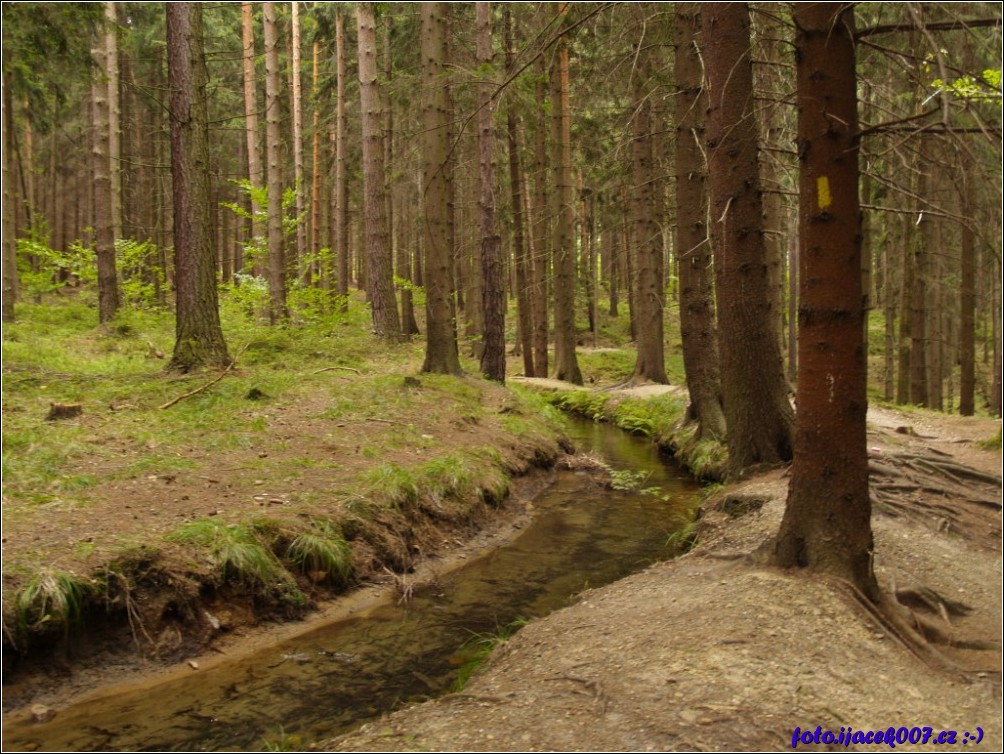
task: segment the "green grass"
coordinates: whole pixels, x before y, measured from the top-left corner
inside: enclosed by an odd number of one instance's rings
[[[66,571],[44,566],[16,596],[15,611],[20,636],[24,638],[45,629],[60,629],[65,633],[81,622],[89,597],[99,589],[97,582]]]
[[[978,446],[986,450],[991,450],[1002,451],[1002,430],[999,428],[997,434],[992,437],[978,443]]]
[[[286,549],[285,556],[302,574],[323,573],[334,582],[344,584],[351,576],[353,571],[350,548],[341,531],[337,526],[325,520],[315,519],[311,523],[309,528],[296,535]]]
[[[264,541],[261,532],[267,529],[263,526],[257,527],[246,524],[228,524],[217,519],[200,519],[188,523],[167,535],[167,540],[193,546],[207,551],[210,561],[220,570],[223,580],[237,580],[267,586],[287,579],[287,575],[279,561]]]
[[[474,675],[482,669],[492,652],[507,642],[521,629],[530,623],[529,619],[519,618],[505,626],[497,626],[495,632],[485,633],[471,632],[471,638],[463,645],[457,654],[465,659],[460,666],[453,690],[457,692],[462,691]]]
[[[319,580],[341,589],[353,578],[349,539],[365,540],[390,566],[408,565],[409,555],[395,550],[416,523],[411,513],[454,521],[468,520],[481,503],[498,504],[508,494],[508,473],[556,452],[555,427],[562,413],[532,393],[501,395],[477,375],[477,364],[467,359],[468,377],[416,374],[424,343],[383,344],[371,335],[368,308],[354,298],[349,313],[310,317],[299,311],[291,324],[270,328],[247,314],[239,298],[224,290],[221,306],[223,325],[231,355],[240,354],[236,367],[217,383],[163,411],[161,405],[214,379],[219,370],[181,376],[164,371],[168,360],[152,357],[150,343],[169,356],[174,339],[173,312],[129,308],[108,326],[98,326],[94,297],[48,297],[45,305],[18,303],[18,321],[4,327],[4,387],[3,468],[6,524],[97,503],[107,481],[121,494],[134,479],[138,495],[151,478],[176,476],[181,501],[192,495],[192,511],[224,481],[238,489],[224,517],[193,520],[166,534],[110,527],[96,543],[68,543],[50,553],[22,552],[7,563],[10,592],[4,608],[8,625],[16,624],[14,606],[20,600],[22,626],[40,631],[76,618],[74,598],[108,609],[116,583],[104,578],[121,551],[150,544],[163,554],[163,570],[195,590],[226,585],[287,606],[305,602],[296,585]],[[251,482],[257,478],[283,489],[283,508],[269,508],[282,520],[256,520]],[[44,421],[50,402],[82,402],[82,415],[65,421]],[[92,568],[94,583],[57,576],[57,561],[65,574]],[[147,588],[135,574],[125,574],[132,590]],[[267,396],[255,401],[246,397],[253,387]],[[297,435],[309,423],[309,443]],[[478,427],[475,443],[464,433]],[[408,517],[386,511],[408,508]]]

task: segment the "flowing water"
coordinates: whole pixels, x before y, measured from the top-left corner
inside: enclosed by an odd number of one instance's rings
[[[3,733],[4,750],[261,750],[269,741],[300,749],[318,739],[334,736],[399,705],[449,692],[475,633],[493,633],[517,620],[539,617],[570,603],[581,590],[606,584],[667,556],[666,541],[697,489],[695,484],[661,458],[651,443],[607,426],[577,420],[569,431],[579,448],[608,460],[610,467],[648,474],[641,486],[659,488],[659,494],[602,490],[584,474],[565,471],[534,502],[534,521],[512,542],[441,578],[438,583],[417,591],[407,605],[384,604],[345,620],[335,622],[243,658],[162,682],[139,684],[115,694],[63,709],[48,723],[6,722]]]

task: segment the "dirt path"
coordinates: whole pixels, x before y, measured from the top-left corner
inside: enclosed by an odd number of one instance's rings
[[[743,558],[779,527],[788,482],[781,471],[748,481],[708,502],[697,549],[685,556],[584,595],[578,604],[531,624],[495,654],[488,668],[460,693],[391,714],[327,745],[330,750],[618,750],[789,749],[796,731],[872,731],[905,728],[904,737],[932,735],[928,745],[895,745],[897,750],[929,749],[942,731],[955,731],[955,744],[987,752],[1001,749],[1001,643],[1000,486],[965,480],[966,498],[980,499],[992,494],[998,506],[982,506],[924,491],[899,493],[898,503],[968,510],[974,525],[958,531],[936,514],[908,515],[882,506],[875,513],[876,571],[885,589],[905,595],[938,593],[944,601],[912,605],[914,611],[940,630],[946,642],[935,646],[946,662],[938,668],[924,663],[860,607],[839,585],[750,565]],[[999,422],[873,408],[870,414],[870,456],[882,465],[907,456],[931,456],[993,475],[1000,474],[1001,455],[973,444],[998,432]],[[875,750],[875,744],[852,743],[851,750]],[[964,616],[944,605],[964,604]],[[835,748],[800,744],[799,748]]]

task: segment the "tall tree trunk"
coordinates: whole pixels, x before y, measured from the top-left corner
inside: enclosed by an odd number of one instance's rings
[[[114,318],[120,304],[116,269],[114,223],[112,216],[112,194],[109,158],[109,110],[107,77],[107,50],[104,40],[99,38],[91,51],[99,70],[92,83],[93,128],[92,144],[93,210],[97,260],[99,309],[99,323],[107,323]]]
[[[633,220],[635,228],[635,268],[632,283],[635,293],[637,359],[632,380],[639,382],[669,383],[665,368],[664,343],[664,293],[662,236],[657,219],[655,156],[652,143],[651,104],[647,87],[651,69],[650,53],[652,38],[646,34],[639,40],[632,75],[634,126],[632,146],[633,160]],[[644,29],[645,6],[635,4],[636,14]]]
[[[970,221],[964,221],[961,226],[961,269],[959,353],[960,371],[960,390],[959,413],[964,416],[972,416],[975,411],[975,294],[976,290],[975,269],[975,234]],[[967,176],[966,171],[961,171],[960,201],[961,215],[968,215],[967,211],[973,204],[972,197],[973,191],[972,180]]]
[[[327,261],[321,258],[321,232],[322,220],[321,183],[320,179],[321,151],[320,107],[319,98],[320,42],[315,39],[312,46],[312,71],[311,88],[313,104],[312,111],[312,156],[311,191],[310,251],[311,263],[305,266],[305,283],[311,284],[315,271],[323,283],[329,280],[327,270],[323,269]]]
[[[784,351],[783,321],[784,313],[784,278],[787,241],[788,214],[783,192],[785,184],[784,175],[788,168],[786,151],[775,147],[783,145],[785,113],[783,108],[791,106],[784,93],[789,91],[790,82],[779,80],[788,69],[791,61],[786,61],[784,51],[790,48],[790,38],[780,13],[769,11],[764,13],[756,13],[758,46],[764,65],[754,65],[753,72],[757,93],[763,96],[759,120],[761,140],[764,148],[760,152],[760,174],[763,193],[764,242],[767,262],[771,318],[770,325],[774,327],[780,350]]]
[[[292,20],[291,28],[292,42],[291,69],[292,89],[294,172],[295,201],[297,221],[296,230],[296,247],[295,258],[288,261],[297,278],[303,279],[305,273],[304,264],[307,241],[307,229],[304,221],[305,215],[303,136],[302,122],[303,118],[301,69],[301,35],[300,31],[299,2],[291,2]]]
[[[880,595],[872,568],[873,545],[866,440],[866,351],[862,332],[863,304],[860,268],[860,210],[858,196],[858,139],[853,8],[835,3],[794,5],[799,110],[800,180],[801,291],[796,446],[786,510],[774,547],[776,562],[783,567],[804,567],[848,581],[873,602]]]
[[[248,178],[253,186],[260,187],[265,185],[260,156],[258,114],[255,62],[254,32],[253,21],[253,2],[242,2],[243,77],[245,113],[245,125],[247,148]],[[261,209],[253,201],[251,206],[252,216],[256,218]],[[254,221],[252,221],[252,236],[257,235]]]
[[[382,96],[377,74],[375,21],[373,3],[357,4],[359,73],[362,129],[364,197],[366,232],[367,290],[372,310],[374,328],[377,334],[391,341],[401,340],[401,331],[393,286],[392,261],[388,237],[382,126]]]
[[[549,328],[548,285],[551,257],[549,225],[548,159],[546,114],[547,110],[547,74],[543,55],[537,60],[537,82],[535,87],[536,121],[534,149],[533,240],[533,252],[531,298],[534,328],[534,363],[536,376],[546,377],[548,373],[548,361]]]
[[[106,24],[105,31],[105,44],[106,48],[109,127],[109,162],[111,193],[111,214],[113,226],[113,233],[116,240],[122,238],[122,202],[121,137],[121,105],[117,31],[118,27],[116,2],[105,2],[104,7]]]
[[[344,28],[344,16],[340,11],[336,11],[335,22],[336,60],[336,88],[335,175],[333,197],[333,205],[334,252],[336,256],[338,269],[337,280],[337,293],[341,299],[341,309],[347,312],[350,271],[349,252],[348,204],[346,162],[345,80],[346,76]]]
[[[618,310],[620,301],[619,294],[619,283],[621,262],[620,245],[617,238],[616,221],[616,215],[613,207],[608,207],[603,234],[603,241],[604,257],[607,261],[608,267],[608,273],[607,277],[609,293],[609,316],[617,318],[619,315]]]
[[[400,288],[400,313],[402,332],[408,336],[420,333],[414,311],[411,265],[411,248],[402,237],[404,233],[404,216],[395,210],[395,197],[402,182],[400,171],[393,168],[397,163],[395,148],[397,135],[395,131],[392,103],[388,100],[386,104],[384,137],[385,151],[385,163],[389,170],[389,182],[387,194],[388,223],[391,239],[390,245],[395,261],[394,275],[402,281]],[[385,41],[383,52],[384,78],[388,89],[392,86],[394,71],[392,47],[393,16],[386,16]]]
[[[555,333],[555,377],[581,386],[583,382],[576,355],[576,333],[575,312],[576,268],[574,226],[574,203],[571,164],[571,118],[569,96],[569,56],[567,39],[563,34],[555,45],[555,57],[551,73],[552,113],[552,185],[553,247],[555,272],[554,287]],[[567,3],[561,2],[553,4],[561,27],[566,23]]]
[[[691,402],[690,417],[698,422],[701,439],[725,440],[726,424],[722,406],[718,358],[718,341],[715,319],[711,244],[708,239],[706,169],[701,145],[704,137],[704,114],[707,108],[700,57],[700,26],[698,3],[677,3],[675,72],[679,90],[676,96],[676,169],[677,251],[679,262],[681,334],[685,373]]]
[[[447,3],[424,3],[420,5],[421,19],[422,137],[424,204],[424,236],[426,304],[426,351],[422,371],[457,375],[461,374],[451,301],[453,249],[449,246],[449,205],[447,165],[449,157],[447,83],[445,79]]]
[[[481,357],[481,371],[487,378],[504,384],[506,375],[505,332],[505,303],[501,254],[501,239],[496,226],[494,191],[495,163],[494,159],[495,143],[491,98],[496,87],[489,79],[480,85],[478,94],[479,106],[478,118],[480,183],[480,239],[484,333],[484,347]],[[491,29],[491,4],[487,2],[476,2],[477,61],[481,70],[489,71],[493,60]]]
[[[167,48],[169,69],[172,179],[173,183],[176,302],[176,341],[169,369],[188,372],[205,365],[224,366],[229,360],[218,311],[215,248],[210,184],[209,139],[206,91],[208,77],[203,50],[202,4],[198,3],[174,2],[167,4]]]
[[[715,225],[714,240],[722,386],[729,450],[729,471],[732,476],[755,464],[788,461],[792,453],[793,417],[774,320],[778,312],[772,311],[764,244],[757,153],[757,134],[752,98],[753,87],[749,53],[750,21],[746,3],[701,3],[702,26],[709,91],[708,147],[711,217]]]
[[[16,211],[16,204],[14,199],[11,163],[14,154],[13,139],[15,125],[13,117],[12,100],[8,75],[4,70],[2,83],[3,87],[2,114],[3,131],[2,180],[3,195],[2,216],[2,271],[3,275],[2,294],[2,322],[15,322],[15,305],[19,292],[19,284],[17,266],[17,248],[14,215]]]
[[[507,105],[507,125],[509,173],[513,220],[513,234],[516,281],[517,307],[520,345],[526,377],[535,377],[533,346],[533,314],[530,301],[530,261],[524,236],[524,225],[523,178],[519,150],[518,127],[515,98],[510,98]],[[503,5],[507,77],[513,74],[515,67],[514,29],[510,5]]]
[[[922,134],[917,158],[916,173],[916,208],[918,220],[914,230],[911,252],[913,256],[913,279],[910,291],[911,321],[910,398],[911,403],[920,406],[928,406],[927,360],[928,322],[928,284],[930,256],[927,245],[931,239],[933,219],[925,214],[928,196],[930,166],[926,160],[929,138]]]
[[[267,209],[270,309],[269,314],[272,325],[288,318],[286,290],[286,263],[284,249],[283,212],[282,203],[283,187],[281,158],[282,144],[279,119],[280,109],[278,36],[276,26],[276,10],[274,2],[264,2],[263,6],[266,73],[266,136],[267,158]]]
[[[897,357],[896,404],[903,405],[910,403],[910,383],[913,337],[912,299],[915,275],[915,267],[912,238],[916,231],[911,220],[900,218],[900,224],[903,232],[899,235],[902,264],[899,307],[899,323]]]

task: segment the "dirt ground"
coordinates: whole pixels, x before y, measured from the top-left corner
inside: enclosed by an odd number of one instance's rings
[[[996,434],[1000,422],[873,408],[869,413],[869,447],[878,506],[875,513],[876,573],[887,594],[898,594],[904,614],[923,621],[930,644],[914,644],[864,609],[844,586],[757,566],[745,558],[779,527],[788,482],[782,470],[756,477],[707,501],[698,546],[687,555],[583,595],[577,604],[530,624],[496,652],[486,669],[461,692],[396,712],[324,745],[327,750],[790,750],[796,730],[813,742],[797,748],[875,750],[875,743],[825,744],[827,730],[838,735],[903,729],[920,743],[894,744],[897,750],[929,749],[937,743],[993,752],[1001,749],[1001,546],[1000,485],[990,480],[1001,473],[1001,452],[981,450],[975,443]],[[944,462],[943,487],[929,475],[932,459]]]
[[[869,448],[876,475],[876,570],[887,593],[894,593],[938,635],[937,658],[920,658],[890,628],[867,613],[844,587],[749,564],[745,558],[778,528],[788,480],[778,470],[716,493],[705,505],[698,547],[691,553],[582,596],[578,604],[532,623],[496,652],[488,667],[461,692],[394,713],[317,748],[336,750],[695,750],[712,749],[771,750],[791,747],[794,730],[862,731],[918,728],[918,735],[955,731],[958,746],[984,731],[977,750],[998,750],[1002,744],[1001,699],[1001,558],[1000,484],[1001,454],[976,445],[997,432],[1000,422],[874,408],[869,411]],[[225,458],[206,476],[144,480],[108,502],[130,513],[125,519],[157,530],[194,513],[229,515],[228,498],[266,507],[283,505],[283,490],[263,489],[252,476],[235,472],[219,481],[229,467]],[[186,663],[166,668],[157,659],[101,662],[53,669],[5,689],[6,715],[25,716],[31,703],[54,711],[101,686],[191,671]],[[394,584],[388,579],[316,613],[308,623],[263,626],[239,625],[213,642],[211,652],[195,659],[205,668],[218,656],[232,658],[383,598]],[[438,544],[457,561],[513,535],[524,519],[517,505],[472,539],[462,532]],[[43,519],[33,523],[32,546],[63,547],[69,554],[95,519],[80,518],[79,528],[61,534]],[[322,439],[302,432],[312,407],[300,405],[292,414],[276,412],[290,426],[285,452],[294,456]],[[469,441],[490,428],[444,425],[432,431],[461,434]],[[936,480],[929,474],[931,458],[954,470]],[[875,744],[851,745],[850,749],[873,749]]]

